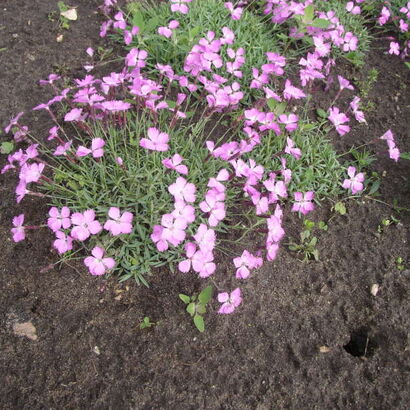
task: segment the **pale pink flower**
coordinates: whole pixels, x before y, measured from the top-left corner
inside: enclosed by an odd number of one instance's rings
[[[337,107],[333,107],[329,108],[329,114],[328,119],[333,123],[335,127],[337,132],[342,136],[348,132],[350,131],[350,127],[348,125],[344,125],[345,122],[349,122],[350,121],[349,116],[348,118],[346,114],[340,112],[339,108]]]
[[[162,159],[162,163],[166,168],[174,170],[179,173],[185,175],[189,174],[188,173],[188,169],[186,165],[181,164],[183,160],[183,159],[179,154],[175,154],[172,158],[167,158],[163,160]]]
[[[110,231],[113,236],[116,236],[122,234],[128,234],[132,232],[132,226],[133,214],[130,212],[125,212],[121,215],[119,208],[115,207],[111,207],[108,212],[109,219],[104,223],[104,229]]]
[[[279,116],[279,122],[283,124],[286,124],[285,129],[290,132],[291,132],[295,131],[298,127],[298,116],[292,113],[288,115],[284,114],[283,114]]]
[[[89,149],[83,146],[78,147],[76,154],[76,156],[81,157],[85,156],[91,153],[94,158],[99,158],[103,156],[104,155],[104,151],[103,147],[105,146],[105,142],[103,139],[99,138],[95,138],[93,139],[92,140],[91,149]]]
[[[398,55],[400,54],[400,47],[399,43],[395,42],[390,42],[390,45],[389,54],[393,54]]]
[[[294,197],[296,202],[293,205],[291,211],[294,212],[300,212],[304,215],[305,215],[314,210],[314,204],[312,201],[314,198],[314,193],[313,191],[309,191],[304,194],[300,192],[296,192],[294,193]]]
[[[216,237],[215,232],[213,229],[208,229],[208,227],[204,224],[200,224],[197,231],[195,235],[193,235],[194,238],[200,249],[204,251],[205,252],[211,251],[215,246]]]
[[[196,219],[195,214],[195,209],[192,205],[187,204],[183,201],[176,201],[174,207],[174,209],[171,214],[173,215],[175,219],[181,219],[185,221],[187,225],[191,223]]]
[[[92,275],[100,276],[104,274],[108,270],[112,269],[115,265],[115,262],[113,258],[104,258],[105,251],[101,247],[95,246],[91,252],[93,256],[86,257],[84,260],[84,264],[88,267],[89,270]]]
[[[188,6],[184,3],[188,3],[192,1],[193,0],[171,0],[172,5],[171,6],[171,11],[174,12],[179,12],[183,14],[187,14],[189,10]]]
[[[145,67],[146,64],[145,59],[147,58],[148,54],[145,50],[140,50],[136,48],[132,48],[125,58],[126,65],[129,66],[135,66],[139,68]]]
[[[184,261],[179,262],[178,267],[181,272],[186,273],[191,269],[192,259],[192,258],[196,252],[196,248],[197,249],[195,244],[191,242],[187,242],[185,245],[185,251],[187,259],[183,260]]]
[[[57,239],[53,242],[53,245],[60,255],[70,250],[72,250],[73,246],[72,244],[73,242],[73,238],[61,231],[56,231],[55,234]]]
[[[66,114],[64,118],[64,121],[68,122],[75,121],[82,121],[84,118],[84,116],[82,116],[82,109],[80,108],[74,108]]]
[[[185,239],[186,235],[185,230],[187,226],[187,222],[181,218],[182,219],[177,219],[171,214],[164,214],[161,219],[161,224],[164,229],[161,234],[161,238],[172,244],[174,246],[178,246]]]
[[[13,236],[13,241],[15,242],[19,242],[25,239],[25,229],[23,225],[24,221],[24,214],[20,214],[19,216],[15,216],[12,221],[14,228],[10,229]]]
[[[38,182],[42,175],[43,169],[44,171],[45,165],[42,163],[35,163],[28,165],[26,162],[21,168],[19,176],[20,180],[24,180],[27,184],[31,182]]]
[[[91,234],[94,235],[101,232],[102,228],[101,224],[95,219],[95,214],[94,210],[87,210],[82,213],[76,212],[71,215],[71,221],[74,226],[71,231],[71,235],[75,240],[83,241],[89,238]]]
[[[204,250],[200,250],[195,252],[195,253],[192,257],[192,267],[194,271],[198,273],[201,278],[205,278],[208,277],[214,273],[216,269],[216,265],[213,261],[213,255],[211,251]]]
[[[349,166],[347,172],[350,179],[345,179],[342,185],[344,189],[350,189],[353,195],[354,195],[358,192],[362,191],[363,189],[364,174],[360,173],[356,174],[356,168],[352,166]]]
[[[188,183],[186,179],[182,177],[178,177],[175,183],[170,185],[167,190],[178,200],[182,199],[186,202],[191,202],[189,203],[195,202],[196,196],[195,197],[196,188],[194,184]]]
[[[70,214],[70,210],[67,206],[63,206],[60,212],[59,208],[53,207],[49,209],[49,214],[50,218],[48,218],[47,223],[48,227],[54,232],[58,232],[61,228],[68,229],[71,225]]]
[[[340,91],[346,88],[347,89],[353,90],[354,88],[349,81],[345,78],[339,75],[337,75],[340,87]]]
[[[236,273],[236,278],[242,279],[246,279],[250,275],[250,271],[261,266],[263,262],[262,258],[252,255],[248,250],[244,250],[241,256],[233,259],[234,266],[237,268]]]
[[[299,159],[301,158],[302,153],[300,149],[295,147],[295,143],[294,142],[291,138],[287,137],[287,143],[285,149],[285,153],[292,155],[294,158]]]
[[[18,122],[21,117],[24,113],[25,112],[19,112],[16,117],[12,118],[7,126],[6,126],[4,130],[6,134],[7,134],[14,125],[18,125]]]
[[[233,313],[236,308],[240,305],[242,301],[241,292],[240,288],[237,288],[234,290],[229,294],[227,292],[223,292],[218,294],[218,301],[223,304],[222,305],[218,311],[218,313],[223,314],[229,314]]]
[[[160,132],[156,127],[150,127],[147,132],[148,138],[142,138],[140,141],[140,146],[147,149],[163,152],[169,150],[168,140],[169,142],[169,135],[164,132]]]

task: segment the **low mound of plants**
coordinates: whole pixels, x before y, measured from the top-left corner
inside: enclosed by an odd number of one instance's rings
[[[265,262],[275,260],[285,235],[284,218],[289,211],[305,218],[321,200],[347,192],[350,197],[377,191],[378,181],[366,174],[366,151],[352,150],[350,160],[342,164],[327,137],[331,131],[340,138],[347,134],[353,120],[366,127],[365,116],[353,86],[346,78],[336,74],[335,49],[347,54],[359,50],[360,32],[358,37],[340,23],[358,24],[359,20],[353,13],[339,7],[338,13],[352,14],[340,18],[328,7],[324,13],[324,1],[299,3],[285,1],[275,2],[240,4],[204,1],[173,0],[156,8],[131,4],[128,17],[114,8],[115,0],[106,0],[102,9],[110,18],[102,25],[101,36],[122,34],[127,48],[123,68],[100,78],[88,73],[69,88],[62,88],[59,75],[52,74],[40,84],[51,86],[56,94],[52,99],[33,108],[49,113],[52,124],[46,141],[32,134],[21,121],[22,112],[11,120],[4,131],[12,133],[16,142],[24,145],[13,153],[13,143],[3,147],[3,151],[9,151],[8,162],[1,172],[18,172],[16,199],[20,203],[26,195],[45,196],[51,205],[44,226],[28,226],[23,213],[13,219],[12,235],[15,242],[23,241],[31,229],[49,228],[55,236],[52,245],[63,261],[80,257],[92,275],[118,274],[121,281],[131,278],[148,286],[147,275],[162,264],[183,273],[194,272],[201,278],[211,277],[217,270],[217,255],[226,240],[241,245],[248,232],[259,234],[261,239],[249,243],[251,247],[238,254],[237,247],[227,246],[228,255],[233,257],[234,279],[242,282]],[[202,316],[213,292],[208,288],[197,296],[180,295],[199,330],[204,329]],[[318,258],[313,222],[305,220],[300,243],[289,248]],[[231,291],[218,293],[219,313],[231,314],[242,302],[242,290],[238,287]],[[389,130],[368,143],[386,144],[390,158],[397,161],[400,156],[393,132]],[[331,103],[313,109],[311,96],[316,88],[331,95]],[[92,49],[87,49],[90,60],[84,68],[90,72],[98,61]],[[366,49],[367,33],[364,29],[361,34]],[[343,199],[334,208],[343,212]]]

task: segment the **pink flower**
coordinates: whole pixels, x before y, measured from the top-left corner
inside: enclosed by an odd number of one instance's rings
[[[233,313],[236,308],[240,305],[242,301],[241,292],[240,288],[237,288],[234,290],[229,294],[227,292],[219,293],[218,296],[218,301],[223,304],[222,305],[218,311],[218,313],[223,314],[229,314]]]
[[[399,43],[395,42],[390,42],[390,45],[389,54],[393,54],[398,55],[400,54],[400,47]]]
[[[151,240],[155,243],[157,248],[159,252],[163,252],[167,250],[169,246],[167,241],[163,238],[164,227],[160,225],[154,225],[153,229],[153,233],[151,235]]]
[[[135,66],[140,68],[145,67],[146,64],[145,59],[147,58],[148,54],[145,50],[140,50],[136,48],[132,48],[125,58],[126,65],[129,66]]]
[[[60,255],[70,250],[72,250],[73,246],[72,244],[73,242],[73,238],[61,231],[57,231],[55,234],[57,239],[53,242],[53,245]]]
[[[335,127],[337,132],[342,136],[348,132],[350,131],[350,127],[348,125],[344,125],[342,124],[351,120],[343,113],[341,113],[338,107],[331,107],[333,108],[329,108],[329,114],[328,119],[333,123]]]
[[[116,236],[122,234],[129,234],[132,230],[132,226],[133,214],[129,212],[125,212],[121,215],[119,208],[115,207],[111,207],[108,212],[108,216],[112,219],[107,220],[104,225],[104,229],[110,231],[113,236]]]
[[[363,189],[364,174],[359,172],[356,176],[356,168],[352,166],[349,166],[347,171],[350,178],[351,179],[345,179],[342,185],[344,189],[350,189],[353,195],[354,195],[358,192],[362,191]]]
[[[193,0],[171,0],[172,4],[171,7],[171,11],[174,12],[180,12],[183,14],[187,14],[189,10],[189,9],[185,3],[188,3],[192,1]]]
[[[29,165],[25,163],[21,168],[19,176],[21,181],[22,179],[27,184],[31,182],[39,182],[37,181],[41,178],[45,165],[42,163],[34,163]]]
[[[192,267],[194,271],[198,273],[201,278],[205,278],[208,277],[214,273],[216,269],[216,265],[213,261],[213,256],[212,251],[200,250],[195,252],[195,253],[192,257]]]
[[[24,214],[20,214],[19,216],[15,216],[12,221],[14,228],[10,229],[13,236],[13,241],[15,242],[19,242],[25,239],[25,229],[23,225],[24,221]]]
[[[95,235],[101,231],[102,227],[100,223],[95,219],[95,214],[94,210],[86,210],[83,214],[78,212],[71,214],[71,221],[74,226],[71,231],[71,235],[74,239],[78,240],[83,241],[89,238],[91,234]]]
[[[178,177],[175,183],[170,185],[167,190],[174,196],[177,201],[181,199],[185,201],[190,203],[195,202],[196,196],[195,197],[196,188],[194,184],[187,182],[185,178],[181,177]]]
[[[182,219],[175,219],[172,214],[164,214],[161,219],[161,223],[163,230],[161,233],[161,239],[166,241],[170,243],[174,246],[177,246],[185,239],[186,235],[185,230],[187,226],[187,222]]]
[[[19,112],[17,116],[11,119],[9,123],[5,128],[4,130],[6,134],[7,134],[14,125],[17,125],[19,120],[24,113],[25,112]]]
[[[172,158],[167,158],[163,160],[162,159],[162,163],[166,168],[174,170],[179,173],[185,175],[189,174],[188,173],[188,169],[186,165],[180,163],[184,160],[183,159],[179,154],[175,154]]]
[[[240,20],[241,16],[243,12],[243,8],[239,7],[235,8],[234,7],[232,2],[225,2],[224,4],[225,8],[226,8],[230,11],[232,20]]]
[[[343,77],[339,75],[338,74],[338,79],[340,87],[340,91],[346,88],[347,89],[353,90],[354,88],[348,80]]]
[[[159,35],[161,35],[167,38],[170,38],[172,35],[172,30],[167,27],[162,26],[160,27],[159,27],[157,31]]]
[[[70,150],[72,143],[72,141],[68,141],[68,142],[58,146],[54,152],[53,155],[58,156],[66,156],[68,151]]]
[[[344,41],[343,49],[345,52],[352,51],[353,51],[357,49],[358,38],[351,33],[352,32],[348,32],[345,34]]]
[[[104,140],[100,138],[95,138],[93,139],[92,140],[91,149],[89,149],[83,146],[78,147],[76,154],[79,157],[83,157],[91,153],[94,158],[99,158],[103,156],[104,154],[104,150],[103,148],[105,144]]]
[[[198,229],[196,234],[194,235],[193,236],[200,249],[205,252],[208,252],[212,250],[215,246],[215,242],[216,238],[215,231],[212,229],[208,229],[208,228],[205,224],[201,224]]]
[[[294,212],[300,212],[304,215],[314,210],[314,205],[312,201],[314,198],[314,193],[313,191],[309,191],[304,194],[300,192],[296,192],[294,193],[294,197],[296,202],[293,205],[291,211]]]
[[[294,114],[288,114],[290,115],[283,114],[279,116],[279,122],[283,124],[286,124],[285,129],[290,132],[295,131],[298,127],[298,116]]]
[[[86,257],[84,260],[84,263],[88,268],[91,274],[99,276],[104,274],[108,270],[112,269],[115,265],[115,262],[113,258],[103,258],[105,250],[97,246],[91,252],[93,256]]]
[[[82,109],[80,108],[74,108],[66,114],[64,118],[64,121],[68,122],[75,121],[81,121],[85,118],[82,115]]]
[[[299,99],[306,97],[306,96],[302,90],[298,88],[293,86],[290,80],[286,80],[285,84],[285,88],[283,94],[284,98],[288,100],[292,98]]]
[[[150,126],[147,133],[149,138],[142,138],[140,141],[140,146],[147,149],[163,152],[169,149],[168,143],[169,139],[169,135],[167,133],[161,132],[156,128]]]
[[[177,201],[176,203],[175,201],[174,209],[171,214],[173,215],[175,219],[181,219],[185,221],[187,225],[191,223],[196,219],[195,214],[195,209],[192,205],[187,204],[183,201]]]
[[[263,264],[262,258],[254,256],[248,250],[244,250],[241,256],[233,259],[233,263],[237,269],[236,272],[236,278],[242,279],[246,279],[249,275],[251,270],[259,267]]]
[[[65,206],[60,210],[55,207],[50,208],[49,213],[50,218],[48,218],[47,224],[50,229],[54,232],[58,231],[62,228],[67,229],[71,226],[70,213],[70,209]]]
[[[181,272],[186,273],[191,269],[192,259],[193,255],[196,253],[196,249],[197,249],[195,244],[191,242],[187,242],[185,245],[185,250],[187,259],[180,262],[179,261],[178,267]]]
[[[302,153],[300,149],[295,147],[294,141],[291,138],[287,137],[287,143],[285,149],[285,153],[292,155],[294,158],[299,159],[301,158]]]

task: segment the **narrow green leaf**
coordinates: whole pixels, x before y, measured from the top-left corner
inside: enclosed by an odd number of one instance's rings
[[[316,111],[319,117],[324,118],[324,119],[328,118],[328,113],[324,110],[320,108],[319,107]]]
[[[369,194],[370,195],[374,194],[379,189],[380,185],[380,181],[378,180],[376,181],[372,184],[372,185],[370,189]]]

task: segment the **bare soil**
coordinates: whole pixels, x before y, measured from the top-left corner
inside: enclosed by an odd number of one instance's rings
[[[259,409],[408,409],[410,365],[410,289],[409,212],[399,213],[382,203],[369,199],[347,202],[347,215],[335,215],[326,205],[312,216],[318,221],[331,219],[328,232],[319,234],[320,262],[301,263],[284,245],[275,263],[268,263],[242,285],[246,301],[233,316],[221,317],[212,312],[207,317],[207,331],[202,335],[196,331],[177,296],[179,292],[190,293],[205,285],[192,277],[163,270],[152,277],[150,290],[129,282],[119,286],[115,279],[93,278],[79,265],[41,273],[41,269],[57,259],[50,249],[51,237],[45,230],[31,232],[26,241],[16,244],[10,241],[11,218],[23,212],[33,224],[44,221],[47,204],[39,199],[26,199],[18,206],[14,200],[15,176],[0,175],[0,407],[6,409]],[[5,126],[11,116],[48,100],[47,90],[38,86],[38,80],[61,68],[72,77],[84,76],[81,66],[86,59],[85,48],[103,43],[98,37],[101,18],[96,12],[97,0],[77,0],[79,18],[64,35],[63,43],[57,43],[55,25],[46,18],[56,7],[56,1],[3,0],[0,5],[1,125]],[[352,73],[364,79],[366,70],[375,67],[380,71],[379,78],[369,96],[376,106],[367,116],[369,126],[356,126],[346,137],[332,136],[340,153],[352,145],[367,142],[392,128],[402,151],[410,151],[407,122],[410,117],[409,71],[398,58],[385,55],[386,40],[375,42],[364,71]],[[372,168],[383,176],[378,200],[392,204],[395,198],[401,207],[410,207],[409,160],[395,163],[379,152],[381,144],[372,148],[379,158]],[[45,136],[49,126],[48,119],[37,113],[31,113],[25,120],[37,134]],[[233,287],[231,262],[224,259],[215,279],[226,288]],[[400,222],[387,227],[379,235],[377,228],[382,219],[394,215]],[[16,324],[31,323],[35,330],[27,324],[32,338],[16,334]],[[146,315],[157,325],[140,331],[139,324]],[[401,256],[407,263],[406,270],[399,271],[394,261]],[[297,233],[298,219],[288,219],[289,231]],[[379,284],[379,291],[375,297],[370,291],[373,284]]]

